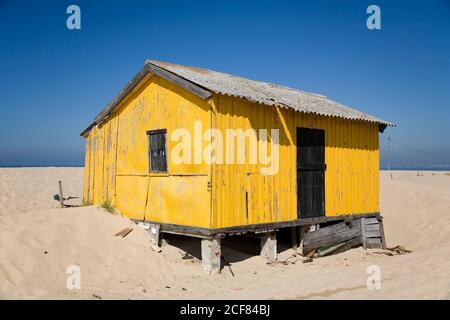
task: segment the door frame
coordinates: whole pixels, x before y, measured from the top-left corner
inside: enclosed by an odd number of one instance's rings
[[[297,219],[313,218],[324,217],[326,216],[326,192],[325,194],[326,186],[326,181],[325,177],[326,173],[327,165],[325,161],[326,157],[326,138],[325,129],[320,128],[304,127],[296,127],[296,164],[295,168],[296,176],[296,194],[297,204],[296,208],[297,212]],[[323,174],[323,188],[322,192],[323,196],[323,213],[324,214],[310,217],[301,216],[300,207],[299,187],[300,189],[299,182],[299,163],[298,159],[299,151],[298,149],[299,145],[299,136],[300,138],[299,131],[303,129],[304,130],[318,131],[323,132],[323,170],[322,168]]]

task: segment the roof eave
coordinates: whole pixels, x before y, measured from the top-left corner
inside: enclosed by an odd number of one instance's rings
[[[169,71],[159,67],[147,60],[144,65],[144,66],[107,106],[97,115],[92,123],[84,130],[80,134],[81,137],[87,135],[94,126],[104,121],[108,115],[115,111],[116,108],[125,97],[142,81],[147,74],[151,73],[161,77],[172,83],[173,83],[183,88],[202,99],[207,100],[212,96],[211,92],[200,86]]]

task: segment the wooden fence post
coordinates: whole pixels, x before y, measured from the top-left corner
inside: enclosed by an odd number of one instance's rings
[[[60,180],[58,181],[59,189],[59,196],[60,204],[61,208],[64,208],[64,200],[63,196],[62,181]]]

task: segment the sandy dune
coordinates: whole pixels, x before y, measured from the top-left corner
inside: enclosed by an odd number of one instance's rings
[[[161,253],[152,252],[147,232],[120,215],[108,213],[101,208],[91,207],[79,207],[60,209],[53,196],[57,191],[57,180],[63,180],[65,196],[81,197],[83,169],[79,168],[24,168],[20,169],[0,169],[0,298],[33,298],[48,299],[59,298],[108,299],[112,298],[129,299],[156,298],[257,299],[261,298],[292,299],[367,299],[450,298],[450,181],[450,177],[440,173],[423,172],[423,176],[417,176],[415,172],[393,172],[394,181],[383,171],[381,178],[381,206],[384,217],[388,246],[400,244],[414,251],[406,255],[388,256],[377,250],[365,252],[359,248],[338,255],[317,259],[310,263],[302,263],[302,258],[291,249],[283,246],[283,234],[280,235],[280,247],[279,264],[269,265],[257,255],[258,243],[252,239],[230,239],[224,242],[224,256],[232,268],[225,267],[220,275],[208,276],[202,271],[199,263],[200,241],[172,235]],[[78,265],[81,271],[81,290],[68,290],[65,284],[69,275],[65,272],[70,265]],[[380,266],[382,281],[380,290],[368,290],[366,268],[371,265]],[[135,229],[124,239],[113,235],[127,226]],[[80,204],[81,200],[76,198],[71,204]]]
[[[71,196],[80,198],[69,201],[72,204],[81,204],[81,199],[83,183],[83,168],[51,168],[0,168],[0,215],[14,214],[35,211],[52,208],[59,208],[59,202],[55,201],[53,196],[58,193],[58,180],[62,180],[63,184],[63,197]]]

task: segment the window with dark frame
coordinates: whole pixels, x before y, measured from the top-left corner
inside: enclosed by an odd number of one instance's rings
[[[167,173],[167,146],[166,141],[167,129],[159,129],[157,130],[151,130],[147,131],[148,138],[149,144],[149,172],[160,173]]]

